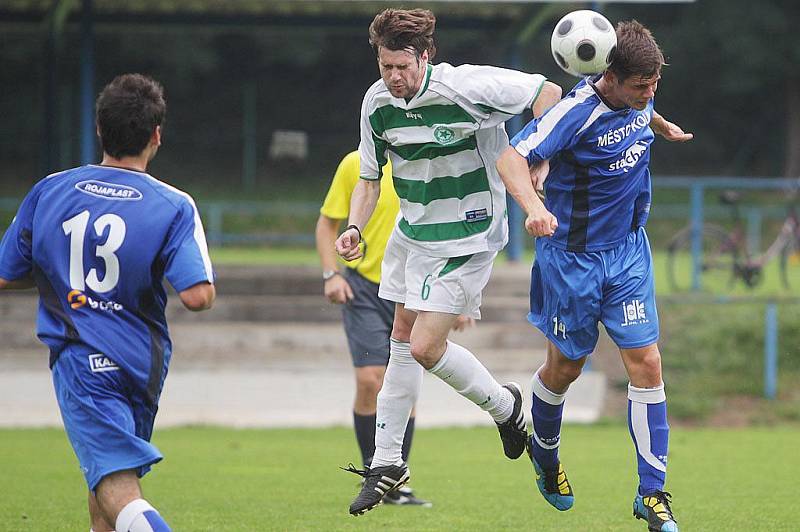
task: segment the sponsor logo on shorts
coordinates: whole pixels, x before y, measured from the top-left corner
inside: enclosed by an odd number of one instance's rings
[[[67,301],[71,308],[75,310],[85,307],[95,310],[114,312],[123,310],[124,306],[114,301],[97,301],[78,290],[71,290],[67,295]]]
[[[119,366],[117,366],[115,362],[103,354],[97,353],[99,354],[92,354],[88,356],[91,371],[96,373],[103,372],[114,371],[119,370]]]
[[[644,304],[638,299],[634,299],[629,302],[623,301],[622,305],[623,315],[623,321],[620,326],[624,327],[634,325],[649,323],[649,320],[646,316]]]
[[[111,200],[126,201],[131,201],[142,200],[143,194],[135,188],[129,186],[104,182],[95,180],[81,181],[75,185],[76,189],[86,194],[93,196]]]

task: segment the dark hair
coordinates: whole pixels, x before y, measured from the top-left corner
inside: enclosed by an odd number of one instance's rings
[[[621,82],[634,75],[643,78],[651,78],[659,74],[662,66],[666,65],[663,53],[649,30],[636,20],[618,22],[616,29],[617,45],[612,57],[612,62],[608,69],[614,73]]]
[[[96,102],[96,120],[103,152],[117,159],[126,156],[137,156],[145,149],[156,127],[163,123],[166,112],[166,106],[162,86],[150,77],[139,74],[124,74],[113,79],[100,93]]]
[[[422,9],[405,10],[401,9],[386,9],[375,16],[369,28],[369,42],[377,54],[379,46],[394,51],[412,48],[418,58],[424,51],[428,51],[429,59],[434,59],[436,48],[433,35],[435,28],[436,18],[430,10]]]

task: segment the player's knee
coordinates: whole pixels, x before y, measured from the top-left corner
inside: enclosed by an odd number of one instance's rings
[[[581,375],[583,365],[578,361],[568,361],[565,359],[556,362],[552,359],[548,359],[545,364],[539,371],[539,375],[545,385],[552,391],[559,393],[565,389]]]
[[[635,386],[642,387],[652,387],[660,385],[662,381],[661,357],[659,352],[656,348],[655,350],[649,350],[634,358],[628,362],[631,381]]]
[[[424,367],[428,369],[434,366],[441,356],[443,351],[442,347],[428,341],[413,339],[411,341],[411,353],[414,358],[418,362]]]
[[[371,398],[374,400],[381,388],[383,380],[383,374],[373,373],[359,375],[357,383],[357,395],[364,399],[365,401]]]

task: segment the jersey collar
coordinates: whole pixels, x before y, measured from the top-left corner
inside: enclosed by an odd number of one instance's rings
[[[410,103],[412,100],[420,98],[427,90],[429,85],[433,67],[429,62],[426,69],[425,76],[420,88],[416,95],[407,101],[406,103]]]
[[[602,77],[602,73],[594,76],[586,78],[586,82],[592,89],[599,98],[607,108],[614,112],[627,112],[633,109],[627,106],[621,107],[617,107],[612,105],[601,93],[594,84]]]

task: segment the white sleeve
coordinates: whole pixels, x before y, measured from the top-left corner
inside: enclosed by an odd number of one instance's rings
[[[372,87],[365,95],[361,108],[360,125],[360,141],[359,146],[360,170],[359,174],[360,178],[370,180],[380,179],[382,176],[382,168],[386,163],[388,143],[376,135],[370,119],[370,115],[374,110],[371,105],[373,92]],[[377,116],[373,119],[380,119]]]
[[[492,127],[522,113],[529,108],[539,94],[546,80],[544,76],[537,74],[530,74],[508,69],[490,66],[463,65],[453,70],[458,71],[458,85],[460,93],[483,111],[489,115],[489,119],[483,127]]]

